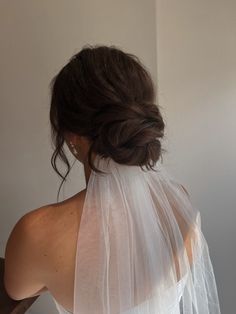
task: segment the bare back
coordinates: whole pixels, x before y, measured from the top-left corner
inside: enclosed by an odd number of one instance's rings
[[[74,274],[75,269],[76,251],[77,240],[79,229],[82,211],[85,199],[86,189],[58,204],[54,204],[49,207],[44,215],[43,234],[44,232],[44,259],[46,267],[46,274],[45,284],[50,292],[56,300],[59,303],[66,309],[71,312],[73,311]],[[181,226],[186,249],[190,260],[191,260],[191,246],[190,242],[191,234],[184,230],[184,223],[179,220],[179,226]],[[96,239],[93,239],[93,229],[91,223],[91,228],[88,228],[90,233],[85,243],[90,247],[96,245]],[[90,265],[91,269],[96,269],[95,265]],[[87,263],[84,267],[88,267]]]
[[[71,312],[72,312],[73,308],[74,273],[75,267],[76,249],[77,239],[86,190],[85,189],[72,197],[58,204],[51,205],[44,214],[44,219],[45,223],[43,224],[44,232],[44,251],[43,256],[46,267],[46,273],[45,284],[52,295],[64,308]]]

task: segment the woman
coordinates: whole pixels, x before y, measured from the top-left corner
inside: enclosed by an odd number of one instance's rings
[[[192,207],[189,196],[183,186],[170,176],[159,161],[162,156],[161,140],[164,135],[164,123],[159,108],[155,103],[155,93],[152,80],[148,71],[137,57],[113,46],[87,46],[71,58],[52,81],[52,92],[50,114],[52,137],[55,148],[51,161],[53,168],[65,181],[71,167],[63,149],[65,141],[74,157],[83,164],[86,181],[86,188],[66,200],[41,207],[26,214],[18,221],[9,238],[6,249],[5,284],[8,294],[16,300],[40,294],[45,291],[50,291],[60,313],[105,314],[131,313],[136,314],[161,314],[170,313],[199,314],[220,313],[217,291],[214,275],[206,241],[201,231],[200,212]],[[65,178],[57,168],[56,162],[58,157],[68,166]]]

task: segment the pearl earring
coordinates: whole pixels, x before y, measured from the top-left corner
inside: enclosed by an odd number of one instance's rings
[[[70,141],[71,148],[73,152],[74,155],[78,155],[78,153],[77,148],[76,150],[74,143],[73,145],[72,141]]]

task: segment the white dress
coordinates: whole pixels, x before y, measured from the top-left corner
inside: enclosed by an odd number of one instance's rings
[[[187,278],[187,273],[178,283],[177,288],[179,301],[177,304],[173,303],[173,302],[169,296],[171,296],[171,292],[166,298],[163,298],[163,303],[166,303],[166,314],[180,314],[179,303],[183,294],[183,293]],[[131,314],[136,313],[138,309],[140,314],[144,311],[151,301],[152,300],[148,300],[128,311],[121,313],[124,314]],[[73,313],[68,311],[58,303],[54,297],[52,297],[55,303],[59,314],[73,314]],[[155,314],[165,314],[163,313],[152,313]]]
[[[58,311],[58,313],[63,314],[72,314],[72,313],[68,311],[58,303],[54,297],[52,297],[52,298],[55,303],[56,307]]]

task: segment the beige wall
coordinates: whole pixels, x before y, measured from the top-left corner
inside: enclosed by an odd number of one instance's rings
[[[167,133],[169,154],[165,156],[165,164],[172,169],[174,174],[180,178],[190,192],[193,202],[201,211],[203,231],[207,239],[215,271],[222,308],[222,314],[230,314],[235,312],[235,304],[236,256],[235,244],[236,234],[236,147],[235,143],[236,131],[236,64],[235,60],[236,52],[236,1],[203,0],[197,1],[180,0],[176,1],[166,0],[157,0],[157,43],[159,100],[164,109],[168,124]]]
[[[93,1],[86,0],[74,1],[49,0],[37,1],[0,1],[0,36],[1,40],[0,77],[0,95],[1,177],[1,187],[0,194],[2,207],[0,224],[1,236],[1,256],[3,256],[5,244],[11,230],[18,219],[26,212],[51,202],[56,202],[56,195],[59,184],[59,180],[51,168],[50,161],[52,150],[50,146],[48,113],[49,109],[49,82],[64,63],[86,43],[95,44],[114,44],[120,46],[127,51],[138,55],[148,67],[156,82],[156,40],[155,17],[155,4],[154,0],[145,1],[135,0],[126,1],[122,0],[116,1],[101,0]],[[85,187],[82,165],[78,163],[65,188],[64,198],[73,194]],[[54,314],[56,310],[48,294],[43,294],[28,313],[37,314],[47,313]]]

